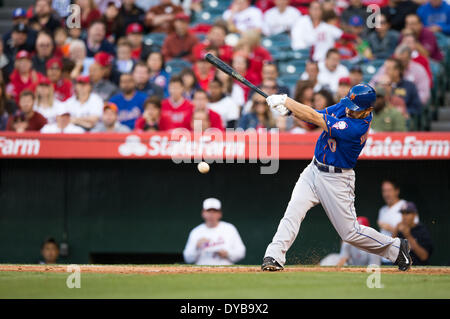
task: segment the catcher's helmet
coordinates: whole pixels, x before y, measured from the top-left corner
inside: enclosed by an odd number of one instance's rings
[[[346,107],[354,111],[361,111],[371,107],[376,98],[376,93],[374,89],[370,85],[362,83],[352,87],[345,98],[341,99],[341,103]]]

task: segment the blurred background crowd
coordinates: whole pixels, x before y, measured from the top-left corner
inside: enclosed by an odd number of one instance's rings
[[[371,131],[450,130],[450,121],[441,110],[446,110],[449,65],[450,5],[444,0],[232,0],[23,0],[17,1],[3,0],[0,49],[0,130],[17,131],[40,131],[44,133],[125,132],[165,131],[181,127],[194,130],[194,123],[201,123],[201,129],[213,128],[272,129],[298,134],[318,130],[314,126],[291,117],[281,117],[268,108],[265,99],[211,66],[204,58],[207,51],[215,54],[268,94],[285,93],[297,100],[319,110],[336,103],[347,94],[350,87],[363,81],[375,86],[377,94]]]

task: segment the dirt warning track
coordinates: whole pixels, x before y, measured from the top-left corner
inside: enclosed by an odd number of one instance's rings
[[[127,265],[79,265],[81,272],[90,273],[125,274],[147,274],[151,275],[164,274],[214,273],[256,273],[261,271],[259,266],[205,266],[169,265],[165,266],[157,265],[147,265],[143,266]],[[68,265],[0,265],[0,276],[2,271],[24,272],[65,273],[68,269]],[[365,273],[368,269],[364,267],[344,267],[340,268],[334,267],[306,266],[288,266],[282,272],[332,272]],[[411,274],[450,275],[450,267],[413,267],[406,273]],[[381,273],[405,274],[405,272],[398,271],[396,267],[381,267]]]

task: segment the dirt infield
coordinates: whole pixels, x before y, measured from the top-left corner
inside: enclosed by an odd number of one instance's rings
[[[201,273],[256,273],[261,271],[259,266],[205,266],[169,265],[165,266],[159,265],[138,266],[118,265],[79,265],[81,272],[90,273],[123,274],[147,274],[151,275],[164,274],[178,274]],[[67,272],[68,265],[0,265],[0,272],[4,271],[25,272],[34,272],[63,273]],[[344,267],[340,268],[334,267],[306,266],[287,266],[283,272],[335,272],[364,273],[367,271],[365,267]],[[408,274],[450,275],[450,267],[414,267],[408,271]],[[381,267],[382,273],[404,274],[406,273],[398,271],[396,267]]]

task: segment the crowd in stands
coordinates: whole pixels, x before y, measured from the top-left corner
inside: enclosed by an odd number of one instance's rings
[[[241,74],[268,94],[285,93],[299,101],[320,110],[336,103],[347,94],[350,87],[366,80],[377,90],[372,131],[401,131],[417,129],[411,122],[430,104],[434,82],[432,63],[444,63],[446,53],[438,44],[437,37],[450,35],[450,5],[444,0],[255,0],[183,0],[36,0],[32,7],[14,9],[11,30],[3,35],[0,44],[0,129],[19,132],[38,131],[45,133],[119,132],[137,131],[142,132],[171,130],[180,127],[192,130],[195,120],[202,121],[202,130],[212,127],[222,130],[226,128],[278,128],[281,132],[301,133],[318,130],[315,126],[292,117],[283,118],[269,108],[264,98],[215,68],[205,60],[205,54],[210,52],[218,56]],[[81,8],[80,26],[68,8],[72,2]],[[368,79],[364,66],[367,62],[377,68]],[[366,7],[372,4],[381,6],[379,14],[373,14]],[[293,55],[290,59],[282,58],[288,53]]]

